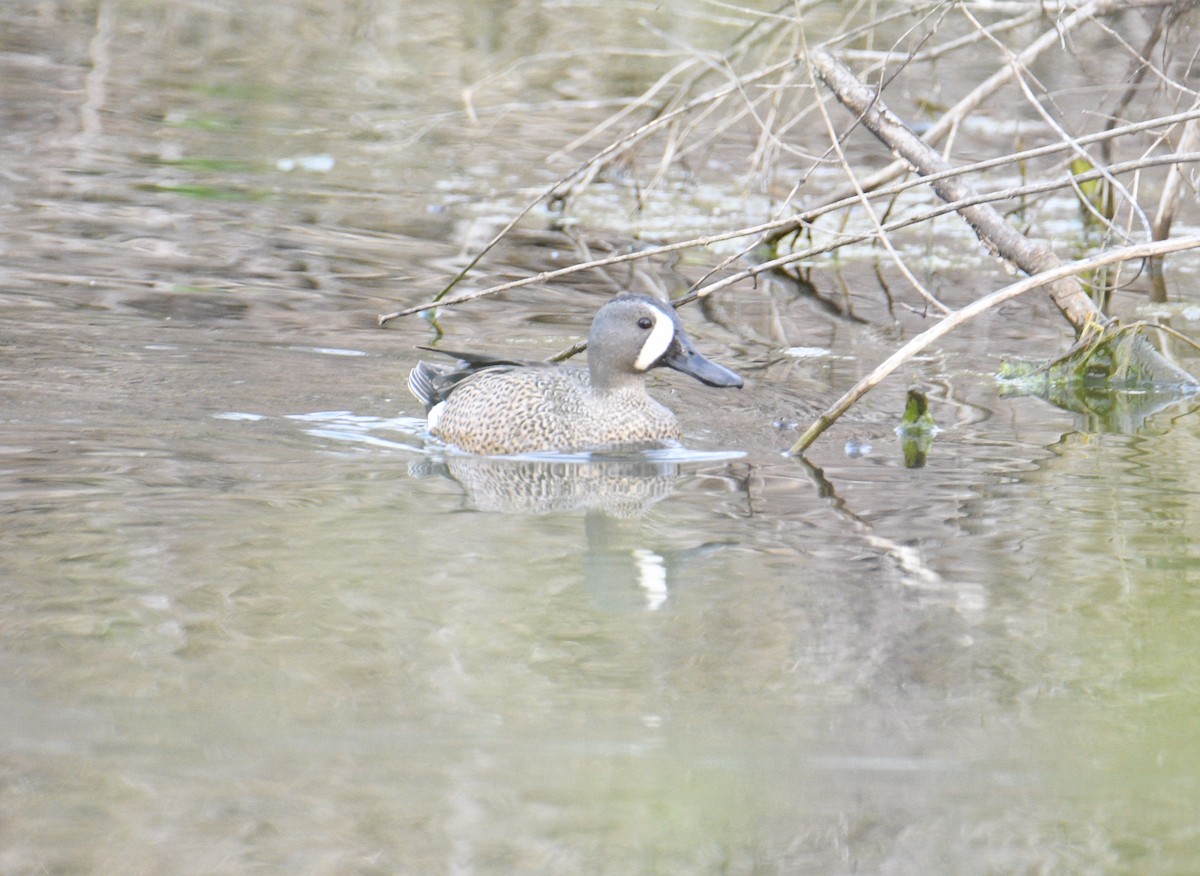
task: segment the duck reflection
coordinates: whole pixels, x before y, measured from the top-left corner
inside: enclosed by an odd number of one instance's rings
[[[478,511],[540,514],[544,513],[597,510],[619,517],[636,517],[671,493],[680,474],[679,463],[645,457],[596,457],[590,456],[534,459],[470,456],[448,456],[433,465],[431,473],[440,473],[456,481],[463,489],[469,506]]]
[[[602,609],[620,611],[662,608],[688,561],[725,546],[727,542],[707,542],[691,548],[663,548],[652,543],[640,521],[646,511],[671,494],[683,474],[681,462],[649,456],[611,457],[590,456],[539,459],[467,456],[451,456],[413,466],[412,473],[419,476],[442,475],[461,485],[467,505],[475,511],[528,514],[584,513],[583,571],[587,587]]]
[[[686,578],[688,567],[709,554],[733,545],[733,541],[711,541],[687,548],[668,548],[658,545],[651,547],[644,535],[631,530],[632,521],[615,518],[598,511],[589,511],[585,518],[587,548],[583,561],[586,585],[597,605],[608,611],[657,610],[667,604],[669,597]]]

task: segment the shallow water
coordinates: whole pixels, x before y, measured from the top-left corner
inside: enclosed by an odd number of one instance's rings
[[[521,66],[532,41],[547,54],[591,28],[626,26],[634,5],[574,10],[566,25],[550,6],[463,4],[454,16],[364,4],[274,3],[271,7],[10,3],[0,9],[4,210],[0,210],[0,579],[6,595],[0,651],[0,873],[793,873],[1190,872],[1200,865],[1200,766],[1193,732],[1200,714],[1199,419],[1181,402],[1124,435],[1031,398],[1005,397],[993,376],[1005,354],[1046,355],[1061,348],[1063,329],[1045,303],[984,318],[894,379],[799,461],[780,455],[813,411],[874,366],[921,317],[889,318],[870,264],[816,273],[823,292],[851,300],[861,323],[768,282],[682,314],[699,347],[749,378],[744,391],[713,391],[673,374],[654,379],[654,392],[682,415],[688,449],[610,459],[477,460],[428,446],[402,379],[434,332],[419,318],[376,329],[375,314],[428,297],[494,227],[488,206],[549,181],[544,145],[585,130],[609,109],[559,106],[560,96],[618,93],[644,71],[571,64],[544,82]],[[611,284],[595,277],[442,314],[449,347],[482,344],[542,357],[577,341]],[[893,428],[908,377],[925,383],[942,430],[922,468],[907,468]],[[520,276],[574,259],[571,238],[531,226],[488,261],[482,278]],[[467,124],[460,89],[514,63],[495,88],[532,103]],[[632,281],[677,290],[703,266],[662,264]],[[968,270],[938,274],[950,299],[975,295]]]

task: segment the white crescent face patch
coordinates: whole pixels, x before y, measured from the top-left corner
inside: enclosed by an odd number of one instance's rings
[[[634,369],[638,371],[646,371],[664,354],[674,339],[675,330],[674,323],[669,316],[651,308],[650,313],[654,323],[634,363]]]

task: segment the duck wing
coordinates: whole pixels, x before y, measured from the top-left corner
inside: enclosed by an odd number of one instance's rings
[[[450,357],[458,361],[451,364],[439,365],[420,360],[408,375],[407,384],[409,391],[425,406],[426,412],[447,399],[458,386],[484,372],[492,373],[520,368],[541,368],[550,367],[549,363],[522,360],[481,353],[453,351],[425,346],[418,348]]]

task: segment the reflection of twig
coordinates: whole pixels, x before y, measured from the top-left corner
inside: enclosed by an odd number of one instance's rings
[[[85,77],[84,84],[85,99],[80,109],[81,130],[77,141],[82,160],[86,158],[94,143],[103,134],[100,114],[106,103],[107,94],[106,89],[111,63],[110,49],[115,27],[114,2],[101,2],[98,8],[95,32],[89,44],[89,57],[92,65]]]
[[[920,589],[933,590],[953,589],[946,586],[941,576],[924,562],[918,550],[911,546],[900,544],[891,539],[876,533],[870,522],[849,508],[823,470],[801,456],[798,461],[804,468],[817,488],[819,496],[828,501],[835,514],[851,524],[871,547],[882,552],[891,558],[905,575],[904,584]]]

